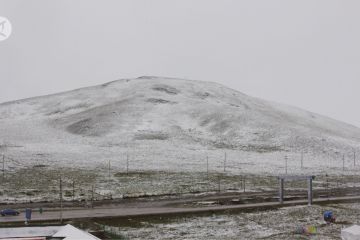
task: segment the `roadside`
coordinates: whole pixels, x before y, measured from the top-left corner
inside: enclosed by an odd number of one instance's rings
[[[32,216],[32,222],[53,221],[58,221],[61,215],[63,220],[86,219],[91,219],[115,217],[126,217],[145,216],[168,215],[172,215],[188,213],[194,214],[198,213],[213,212],[236,211],[254,209],[260,210],[261,209],[266,209],[277,208],[286,206],[301,205],[307,204],[307,200],[293,200],[284,202],[284,204],[280,204],[277,202],[267,202],[243,204],[223,205],[216,204],[209,206],[197,206],[191,205],[187,206],[183,205],[173,206],[167,206],[168,202],[164,202],[162,205],[158,203],[149,204],[149,203],[141,205],[115,205],[110,208],[99,208],[97,207],[88,209],[64,210],[62,212],[58,210],[50,211],[45,211],[44,213],[34,212]],[[338,197],[314,199],[313,204],[319,204],[331,203],[359,201],[360,200],[360,196],[347,196],[345,197]],[[24,215],[20,214],[19,216],[3,217],[0,218],[0,223],[5,223],[24,222]]]

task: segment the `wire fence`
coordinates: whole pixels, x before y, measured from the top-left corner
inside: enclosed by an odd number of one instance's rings
[[[135,162],[136,156],[126,156],[126,161],[116,165],[112,160],[103,160],[96,164],[95,168],[87,167],[82,168],[74,167],[50,166],[48,161],[32,163],[24,166],[24,160],[17,159],[13,156],[3,156],[0,196],[1,202],[55,202],[59,200],[60,192],[60,176],[62,184],[62,197],[64,201],[90,208],[97,201],[104,201],[114,199],[121,199],[158,196],[173,196],[191,194],[215,193],[272,192],[276,193],[279,188],[279,182],[277,176],[286,173],[291,174],[291,166],[284,157],[284,167],[275,174],[250,174],[246,172],[244,166],[253,164],[249,161],[233,159],[224,153],[223,159],[215,161],[207,156],[201,159],[194,161],[185,168],[160,168],[158,163],[155,159],[152,167],[145,169],[138,168]],[[336,196],[343,194],[357,194],[360,186],[360,176],[351,172],[352,169],[345,168],[337,163],[337,171],[341,174],[317,174],[313,184],[315,197]],[[306,182],[295,181],[286,183],[286,190],[291,193],[295,192],[304,193],[307,187]],[[305,168],[306,159],[302,153],[300,157],[302,163],[295,165],[299,168]],[[345,193],[342,189],[349,189],[349,193]],[[356,157],[352,163],[356,166]]]

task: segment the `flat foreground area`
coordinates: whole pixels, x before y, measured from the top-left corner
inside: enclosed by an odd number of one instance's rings
[[[265,209],[296,205],[306,205],[308,200],[295,200],[291,201],[288,201],[283,204],[279,204],[278,202],[271,202],[247,204],[227,205],[223,206],[219,205],[194,207],[191,203],[187,208],[182,204],[175,206],[168,206],[171,205],[167,200],[162,204],[158,202],[154,203],[149,202],[145,204],[131,205],[120,204],[109,207],[104,207],[84,209],[70,209],[46,211],[42,213],[36,212],[32,213],[32,221],[51,221],[63,219],[63,220],[82,219],[87,218],[91,219],[96,218],[119,217],[153,216],[160,215],[172,215],[188,213],[194,213],[219,212],[229,210]],[[346,197],[337,197],[318,199],[314,199],[313,204],[321,204],[333,202],[350,201],[360,201],[360,196],[348,196]],[[1,223],[21,222],[25,220],[25,216],[22,212],[19,216],[8,216],[0,218]],[[209,202],[205,202],[206,206]]]
[[[117,221],[111,220],[97,222],[109,232],[116,233],[124,239],[168,239],[166,240],[185,239],[210,240],[217,239],[235,240],[242,239],[246,240],[265,239],[269,240],[304,239],[340,240],[341,229],[355,224],[359,224],[360,207],[359,203],[344,203],[341,204],[314,205],[310,207],[306,206],[286,207],[261,211],[239,212],[228,212],[217,214],[211,214],[204,216],[184,216],[168,218],[164,217],[137,219],[129,219],[126,221]],[[336,216],[337,220],[335,224],[326,224],[323,219],[323,213],[327,210],[332,210]],[[299,228],[313,226],[316,228],[316,234],[312,235],[298,234],[296,232]]]
[[[63,218],[71,221],[83,227],[89,224],[110,233],[117,239],[214,239],[340,239],[341,228],[360,223],[358,217],[360,213],[359,196],[341,197],[327,199],[315,199],[313,206],[307,206],[305,200],[288,201],[281,205],[275,202],[218,206],[220,205],[197,207],[191,206],[169,206],[169,201],[164,201],[164,205],[158,202],[154,203],[141,203],[138,207],[121,204],[108,208],[102,207],[87,209],[70,209],[63,211]],[[57,210],[47,211],[42,214],[35,212],[33,216],[33,221],[46,222],[59,219],[61,213]],[[325,224],[322,213],[327,210],[332,210],[337,219],[335,224]],[[0,218],[2,224],[25,221],[22,212],[21,216]],[[313,225],[316,229],[316,235],[305,235],[296,233],[299,228],[305,228]],[[338,203],[343,201],[349,201],[357,203]]]

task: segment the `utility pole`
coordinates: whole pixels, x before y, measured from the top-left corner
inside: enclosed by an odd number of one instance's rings
[[[94,198],[94,185],[92,185],[91,198],[91,208],[95,207],[93,206]]]
[[[285,156],[285,173],[287,176],[287,168],[288,158],[289,157]]]
[[[303,169],[303,160],[304,154],[302,150],[301,155],[301,169]]]
[[[243,192],[246,192],[246,185],[245,187],[246,182],[245,175],[243,177]]]
[[[356,164],[356,152],[354,149],[353,156],[353,162],[354,160],[353,164],[354,162],[354,168]]]
[[[221,190],[221,177],[222,176],[218,175],[218,192],[222,191]]]
[[[72,200],[74,203],[75,191],[75,182],[73,179],[72,186]]]
[[[343,154],[343,171],[345,171],[345,154]]]
[[[3,181],[5,178],[5,155],[3,155],[2,169],[3,177]]]
[[[110,175],[111,171],[110,159],[108,162],[108,173],[109,183],[110,181],[110,177],[111,173]]]
[[[327,173],[326,176],[326,186],[328,194],[328,200],[330,198],[331,192],[330,194],[329,180]]]
[[[206,157],[207,163],[207,178],[209,181],[209,167],[208,156]]]
[[[64,222],[63,221],[63,201],[62,186],[62,179],[60,175],[60,223]]]
[[[224,172],[226,172],[226,165],[227,155],[225,151],[224,156]]]
[[[128,176],[129,170],[129,156],[127,153],[127,161],[126,170]]]

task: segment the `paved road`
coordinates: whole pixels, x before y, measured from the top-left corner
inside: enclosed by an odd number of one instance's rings
[[[165,215],[187,213],[194,213],[212,212],[230,210],[255,209],[258,208],[269,208],[286,206],[297,205],[306,205],[308,200],[295,200],[293,201],[288,201],[283,204],[280,204],[276,202],[272,202],[248,204],[230,205],[226,205],[218,206],[220,205],[201,207],[163,207],[159,206],[149,207],[134,207],[126,208],[119,206],[120,207],[105,208],[83,209],[63,210],[63,220],[94,218],[117,217],[129,217],[140,216],[161,215]],[[48,211],[41,214],[35,212],[32,217],[32,221],[41,221],[58,220],[60,217],[60,211]],[[314,199],[313,203],[339,202],[346,201],[360,201],[360,196],[336,197],[326,199]],[[20,222],[24,222],[24,213],[22,213],[18,216],[9,216],[0,218],[0,223]]]

